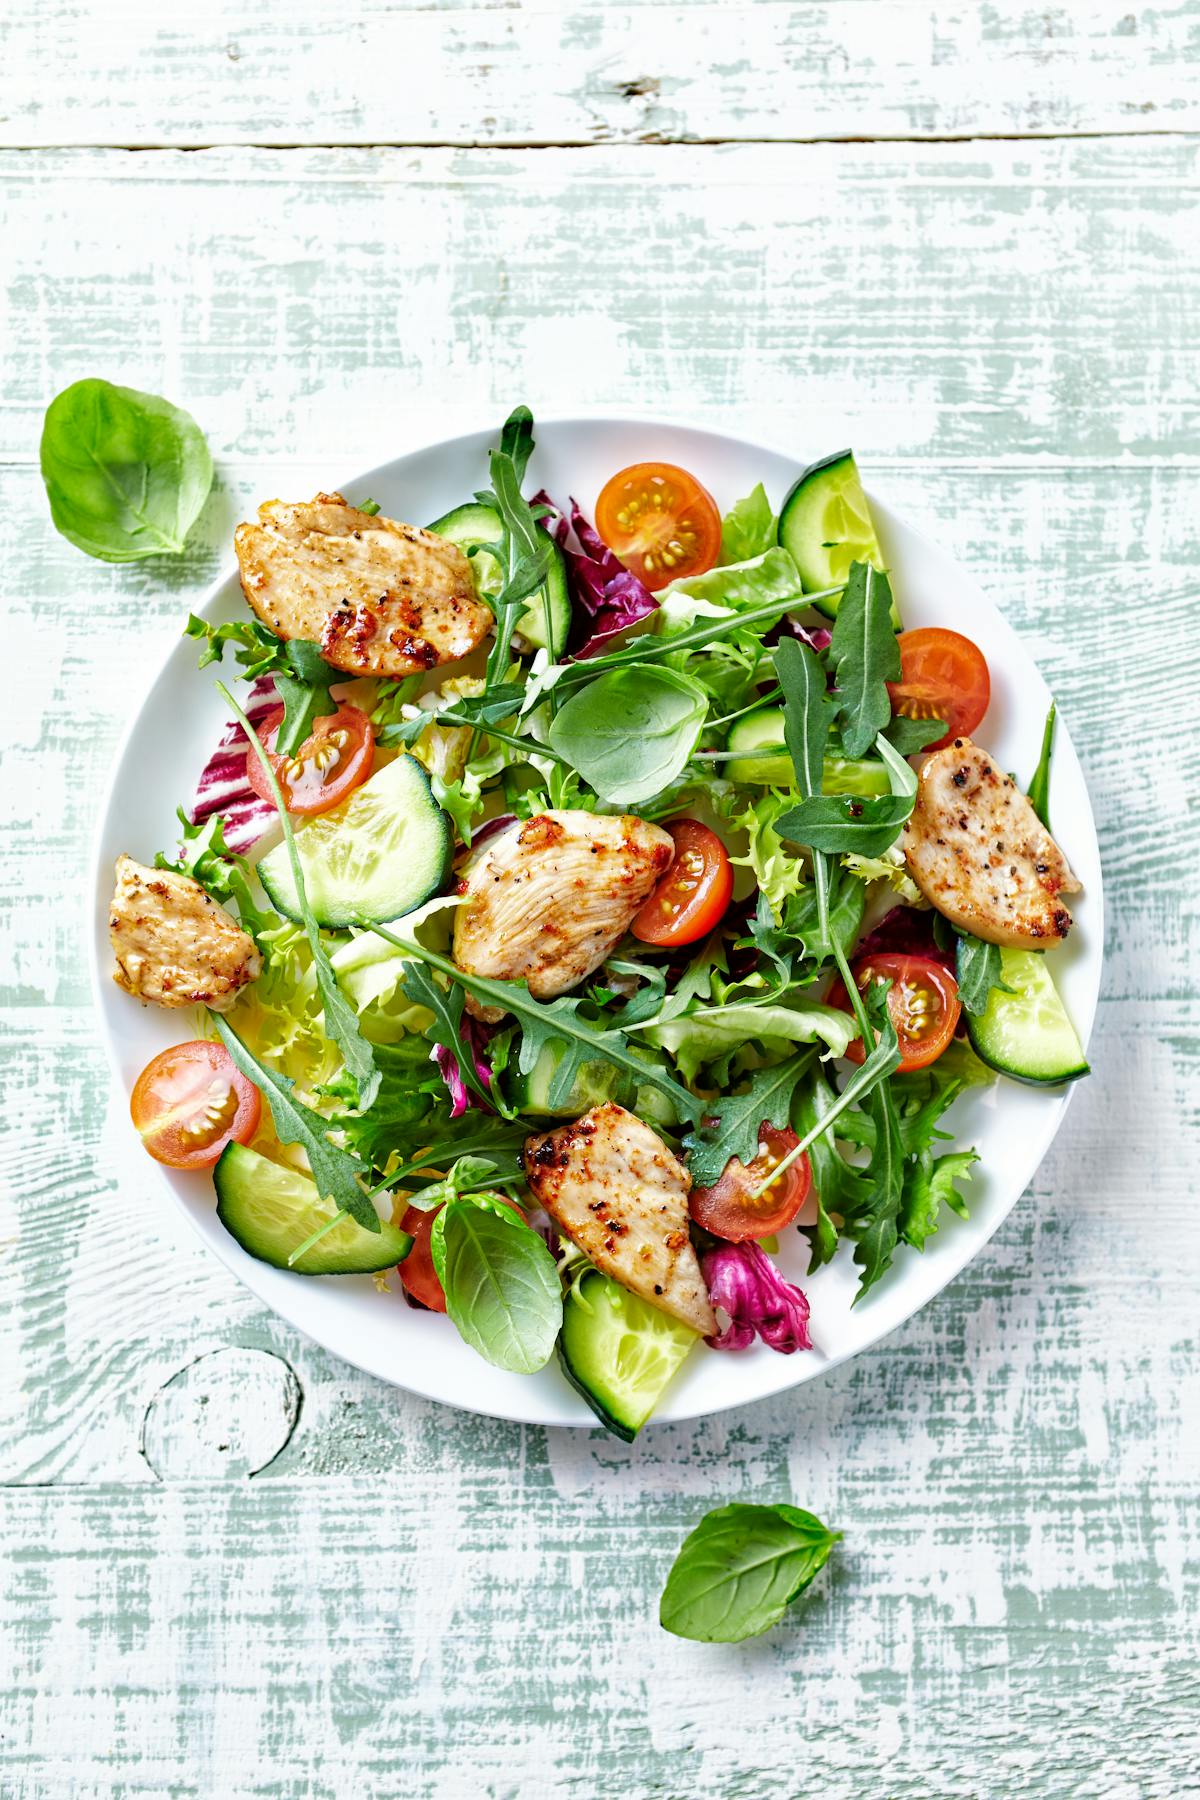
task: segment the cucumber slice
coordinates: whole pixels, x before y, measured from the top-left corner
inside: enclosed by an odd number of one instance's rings
[[[651,1415],[663,1393],[698,1338],[697,1333],[592,1268],[573,1285],[564,1302],[563,1324],[558,1346],[560,1362],[567,1377],[602,1422],[614,1435],[631,1442]]]
[[[563,1054],[552,1042],[544,1044],[532,1069],[525,1075],[517,1073],[508,1082],[510,1098],[518,1111],[544,1117],[576,1118],[591,1107],[613,1099],[622,1081],[622,1071],[602,1060],[589,1061],[581,1065],[566,1097],[557,1104],[551,1105],[550,1092],[555,1074],[561,1063]]]
[[[500,561],[494,548],[503,541],[505,527],[498,511],[479,503],[468,503],[452,510],[427,528],[452,542],[470,556],[477,593],[486,603],[496,600],[504,578]],[[516,628],[526,641],[536,646],[547,648],[552,659],[557,660],[566,648],[571,622],[571,612],[565,560],[556,544],[547,580],[518,619]]]
[[[884,563],[852,450],[845,450],[813,464],[803,472],[786,497],[779,517],[778,542],[791,553],[800,573],[804,592],[809,595],[831,587],[844,587],[852,561],[865,561],[883,572]],[[827,617],[836,617],[840,596],[814,603]],[[898,630],[901,624],[893,606],[893,620]]]
[[[301,1172],[283,1167],[234,1141],[226,1146],[213,1170],[218,1203],[216,1216],[247,1253],[277,1268],[288,1268],[288,1256],[334,1214],[330,1205],[319,1198],[316,1184]],[[372,1273],[394,1267],[408,1255],[412,1242],[410,1235],[385,1222],[377,1236],[346,1217],[292,1265],[293,1272],[304,1275]]]
[[[794,766],[785,746],[783,708],[765,707],[736,720],[728,735],[725,748],[743,753],[723,765],[728,780],[754,785],[767,785],[787,788],[795,785]],[[823,792],[827,794],[882,795],[890,791],[887,767],[877,759],[858,760],[830,756],[825,758],[823,770]]]
[[[337,930],[362,921],[386,923],[412,911],[442,888],[449,873],[453,834],[448,816],[435,803],[427,773],[412,755],[405,753],[388,763],[333,810],[293,827],[308,899],[319,926]],[[257,863],[259,878],[276,909],[297,922],[302,922],[286,843],[281,843]]]
[[[977,1055],[992,1068],[1019,1081],[1036,1085],[1057,1085],[1078,1079],[1091,1072],[1081,1045],[1055,986],[1045,953],[1001,949],[1001,979],[1014,992],[1006,993],[993,987],[985,1011],[976,1018],[965,1014],[970,1042]]]

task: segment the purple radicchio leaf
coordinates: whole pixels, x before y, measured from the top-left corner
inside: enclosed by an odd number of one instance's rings
[[[572,657],[583,660],[602,651],[608,641],[657,610],[658,600],[606,545],[572,497],[569,522],[544,490],[533,501],[553,509],[552,515],[541,521],[561,548],[566,562],[574,615]],[[578,549],[571,544],[572,531]]]
[[[714,1350],[742,1350],[749,1347],[757,1334],[769,1348],[786,1355],[812,1347],[808,1331],[809,1305],[804,1293],[784,1279],[756,1242],[750,1241],[739,1243],[722,1243],[702,1256],[701,1262],[711,1301],[728,1315],[730,1322],[718,1336],[707,1340]]]
[[[247,778],[247,752],[250,744],[239,722],[229,720],[217,747],[201,773],[191,812],[191,822],[198,826],[215,813],[222,816],[225,841],[229,849],[241,855],[254,846],[276,818],[275,804],[258,796]],[[256,731],[279,703],[273,680],[267,676],[257,679],[249,692],[244,710]]]
[[[451,1097],[451,1119],[459,1117],[471,1109],[486,1111],[491,1109],[467,1086],[452,1049],[438,1044],[431,1052],[431,1060],[435,1063]],[[492,1072],[486,1054],[486,1046],[493,1028],[465,1014],[459,1025],[459,1037],[467,1048],[477,1077],[484,1089],[491,1092]]]
[[[930,958],[942,965],[951,975],[955,974],[955,953],[953,948],[947,951],[940,948],[934,934],[933,923],[937,915],[933,912],[898,904],[890,910],[869,933],[860,940],[854,951],[854,958],[887,953],[914,955]]]
[[[818,653],[828,648],[832,640],[832,631],[826,627],[810,627],[799,623],[790,615],[786,615],[779,623],[764,634],[763,641],[765,645],[774,647],[784,636],[791,636]]]

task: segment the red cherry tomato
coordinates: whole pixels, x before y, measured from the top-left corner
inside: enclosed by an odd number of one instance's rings
[[[723,917],[732,896],[733,876],[729,855],[717,834],[694,819],[679,819],[667,827],[675,843],[675,858],[630,923],[632,934],[642,942],[667,948],[688,945],[706,936]]]
[[[441,1207],[425,1210],[409,1205],[401,1220],[401,1229],[413,1236],[413,1243],[408,1255],[398,1268],[402,1284],[410,1295],[430,1310],[442,1313],[446,1311],[445,1294],[433,1264],[430,1241],[434,1221]],[[523,1214],[513,1201],[505,1199],[505,1203],[523,1219]]]
[[[275,755],[273,748],[283,716],[282,706],[265,717],[259,732],[290,814],[305,816],[323,813],[333,808],[370,775],[373,758],[374,736],[369,718],[355,707],[341,704],[335,714],[315,720],[313,731],[293,756]],[[255,793],[265,800],[272,800],[267,778],[252,745],[247,750],[247,778]]]
[[[952,1040],[962,1011],[956,981],[944,965],[927,956],[882,952],[856,961],[850,970],[860,991],[865,993],[872,982],[892,981],[888,996],[888,1011],[897,1033],[902,1058],[898,1072],[907,1073],[927,1066],[939,1057]],[[828,995],[829,1004],[847,1011],[852,1008],[844,984],[838,980]],[[860,1064],[867,1054],[861,1037],[851,1042],[846,1052],[847,1059]]]
[[[898,639],[902,669],[900,681],[887,683],[893,711],[913,719],[943,719],[947,724],[946,734],[928,748],[939,749],[957,738],[971,734],[985,715],[990,699],[990,677],[987,662],[978,647],[966,636],[943,628],[923,628],[901,633]]]
[[[689,1197],[690,1216],[701,1227],[716,1236],[734,1242],[769,1237],[791,1223],[799,1213],[811,1189],[811,1168],[807,1153],[802,1153],[777,1182],[756,1198],[753,1192],[800,1141],[790,1126],[778,1130],[764,1120],[759,1132],[759,1153],[748,1165],[732,1157],[715,1185],[693,1189]]]
[[[690,473],[672,464],[642,463],[624,469],[610,479],[601,492],[596,507],[596,527],[604,542],[654,592],[677,578],[699,574],[715,566],[721,549],[721,517],[711,496]]]
[[[257,1088],[237,1069],[222,1045],[201,1039],[172,1047],[156,1056],[140,1074],[131,1093],[131,1117],[148,1153],[163,1165],[181,1169],[198,1169],[214,1165],[229,1141],[249,1144],[258,1128],[262,1104]]]

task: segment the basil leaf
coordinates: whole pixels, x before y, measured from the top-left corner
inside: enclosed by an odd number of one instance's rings
[[[293,1096],[293,1081],[257,1060],[222,1016],[210,1013],[210,1019],[236,1067],[257,1087],[268,1103],[276,1132],[282,1143],[299,1145],[307,1155],[311,1173],[322,1199],[335,1203],[365,1229],[379,1234],[380,1222],[373,1203],[356,1178],[367,1171],[357,1157],[333,1145],[327,1135],[332,1125]]]
[[[673,1634],[705,1642],[737,1642],[766,1631],[781,1620],[788,1607],[811,1582],[844,1534],[827,1529],[814,1515],[788,1505],[766,1506],[735,1503],[711,1511],[685,1540],[669,1574],[660,1603],[660,1624]]]
[[[721,564],[726,565],[748,561],[762,554],[776,543],[777,520],[763,486],[760,482],[749,495],[737,501],[721,521]]]
[[[800,1053],[787,1061],[755,1072],[746,1091],[723,1097],[714,1104],[700,1127],[684,1139],[688,1168],[695,1186],[710,1186],[718,1180],[730,1159],[735,1157],[746,1165],[757,1155],[763,1122],[778,1128],[788,1125],[794,1091],[801,1077],[811,1065],[815,1051]]]
[[[841,735],[848,757],[862,758],[893,715],[885,682],[901,678],[901,661],[892,619],[892,597],[887,577],[865,562],[853,562],[833,627],[830,655],[836,671],[841,720]]]
[[[1056,704],[1052,702],[1046,718],[1039,760],[1028,791],[1028,797],[1042,825],[1049,829],[1048,791],[1056,721]]]
[[[612,669],[566,699],[549,729],[549,744],[608,802],[622,806],[650,800],[681,774],[694,748],[708,710],[709,695],[697,681],[670,668],[649,666]]]
[[[774,667],[784,697],[786,745],[794,764],[798,787],[803,797],[819,796],[822,792],[825,752],[835,706],[827,691],[824,671],[815,653],[796,639],[784,638],[775,652]]]
[[[204,436],[190,415],[160,397],[86,378],[70,386],[54,398],[46,412],[40,448],[41,470],[56,529],[74,545],[97,559],[120,564],[162,554],[179,554],[210,492],[214,468]]]
[[[545,1241],[507,1206],[480,1204],[481,1197],[450,1200],[437,1215],[431,1236],[431,1255],[446,1296],[446,1311],[465,1342],[495,1366],[520,1374],[534,1373],[550,1360],[562,1323],[562,1293],[557,1268]]]

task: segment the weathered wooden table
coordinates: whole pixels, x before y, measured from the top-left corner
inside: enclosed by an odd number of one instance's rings
[[[1200,4],[943,4],[921,0],[541,6],[260,0],[11,0],[0,62],[0,487],[6,681],[4,757],[6,1136],[0,1220],[0,1791],[6,1796],[663,1797],[863,1799],[1032,1795],[1175,1800],[1200,1790],[1198,1297],[1197,789],[1200,785],[1200,206]],[[1094,1068],[1034,1186],[986,1252],[941,1299],[874,1353],[789,1397],[698,1424],[648,1430],[637,1446],[454,1415],[359,1377],[267,1315],[165,1215],[151,1172],[127,1160],[89,1007],[82,943],[84,847],[128,701],[228,552],[230,524],[262,495],[308,490],[522,399],[548,412],[615,404],[770,434],[805,454],[853,440],[873,484],[973,566],[1041,659],[1084,757],[1104,842],[1111,918]],[[220,462],[219,490],[185,561],[117,570],[86,560],[51,531],[35,457],[49,396],[87,373],[166,393],[196,413]],[[779,1632],[732,1651],[673,1641],[655,1623],[658,1587],[683,1530],[720,1499],[791,1497],[845,1529],[844,1555]]]

